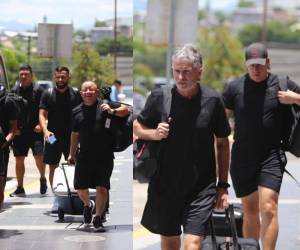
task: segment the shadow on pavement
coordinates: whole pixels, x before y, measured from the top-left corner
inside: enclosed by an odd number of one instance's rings
[[[26,205],[30,205],[33,203],[29,202],[5,202],[3,206],[3,209],[0,210],[0,214],[1,213],[11,208],[13,207],[11,206]]]
[[[0,230],[0,239],[4,239],[12,237],[19,235],[20,235],[24,234],[20,231],[18,230]]]
[[[106,230],[105,234],[106,233],[108,232],[111,233],[116,233],[132,231],[133,230],[133,226],[131,225],[111,225],[105,226],[105,224],[104,222],[104,226]],[[88,225],[90,226],[80,227],[79,227],[75,230],[79,231],[84,232],[94,232],[94,229],[92,225]]]
[[[35,194],[25,194],[27,195],[23,198],[47,198],[52,196],[47,194],[33,193]]]

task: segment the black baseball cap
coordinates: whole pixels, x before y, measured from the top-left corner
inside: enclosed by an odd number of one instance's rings
[[[268,58],[268,54],[267,49],[265,45],[261,43],[252,43],[247,47],[245,51],[245,55],[246,65],[248,66],[254,64],[266,65],[266,59]]]

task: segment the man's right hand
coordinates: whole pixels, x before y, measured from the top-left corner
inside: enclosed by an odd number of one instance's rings
[[[71,155],[69,155],[67,161],[70,165],[75,165],[75,157]]]
[[[47,130],[45,134],[44,132],[44,137],[45,141],[49,143],[49,137],[52,135],[54,135],[54,133],[50,131]]]
[[[154,135],[154,140],[161,140],[167,138],[169,134],[169,123],[165,122],[161,122],[161,124],[160,122],[155,130]]]

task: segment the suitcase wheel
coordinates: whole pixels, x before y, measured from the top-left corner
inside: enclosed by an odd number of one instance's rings
[[[64,221],[64,210],[63,209],[59,207],[58,210],[58,217],[60,221]]]

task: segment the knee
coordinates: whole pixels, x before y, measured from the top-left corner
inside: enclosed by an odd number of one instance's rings
[[[108,193],[107,189],[103,187],[96,187],[96,191],[97,195],[107,195]]]
[[[204,237],[196,236],[191,236],[189,237],[185,237],[184,244],[184,250],[196,250],[201,249],[203,238]]]
[[[164,250],[175,250],[180,249],[180,237],[178,236],[161,236],[161,249]]]
[[[277,215],[277,204],[274,202],[266,202],[261,205],[261,210],[262,216],[265,216],[271,218]]]

